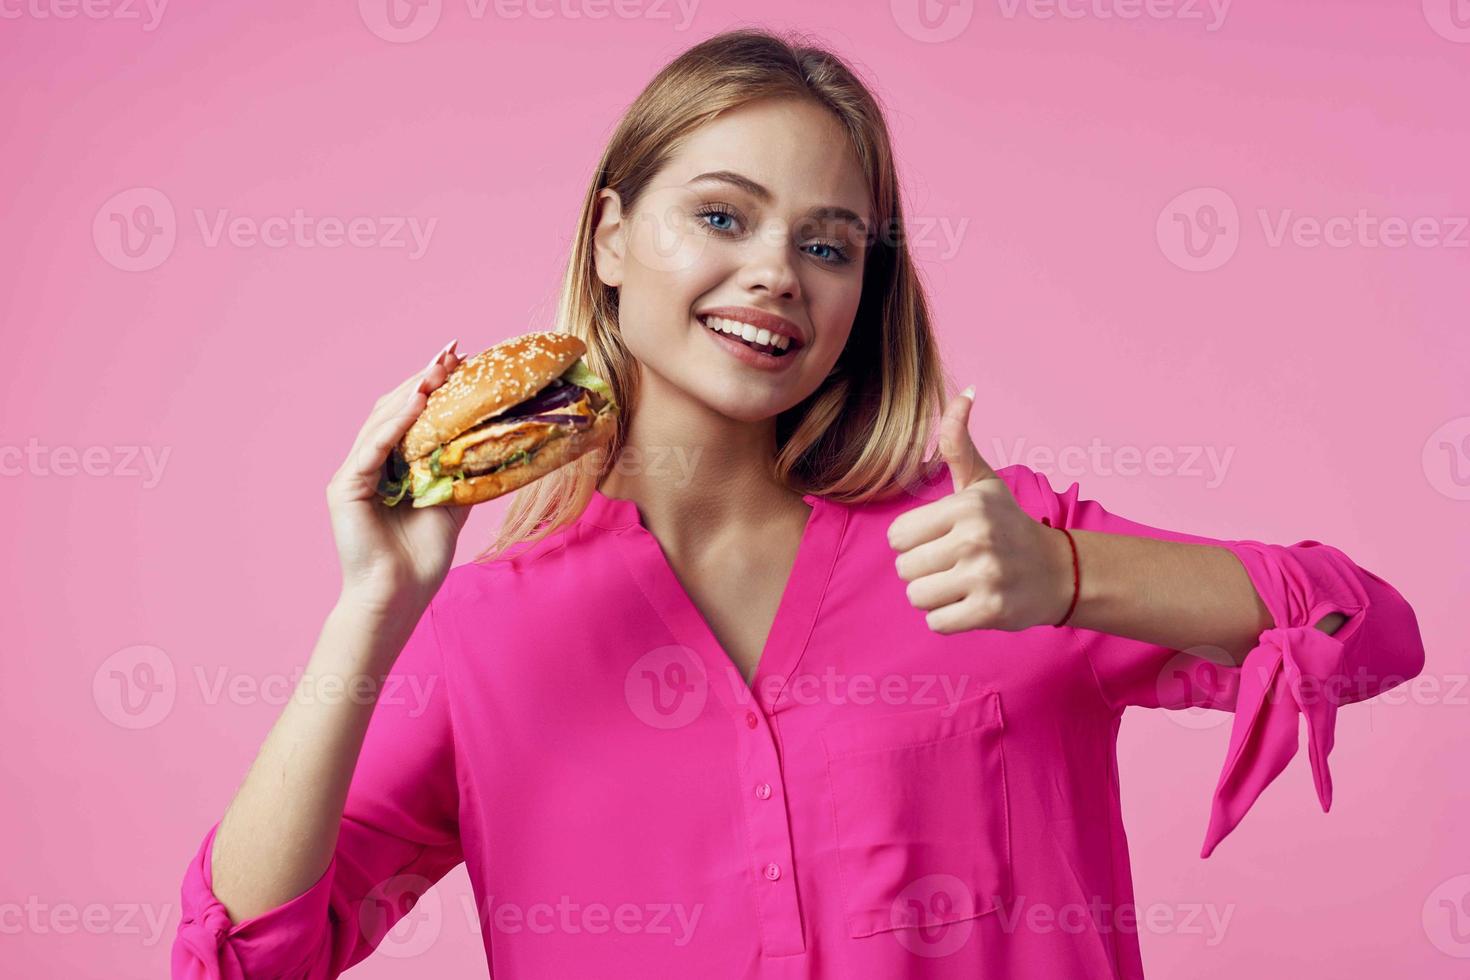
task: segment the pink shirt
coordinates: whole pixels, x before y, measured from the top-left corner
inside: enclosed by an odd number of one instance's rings
[[[1419,673],[1424,653],[1414,612],[1394,588],[1329,545],[1221,541],[1137,525],[1017,464],[998,471],[1028,514],[1066,527],[1224,545],[1240,559],[1275,620],[1240,668],[1224,668],[1167,648],[1074,628],[934,634],[906,597],[885,532],[898,513],[948,493],[948,475],[892,500],[852,507],[807,494],[812,511],[752,685],[747,687],[682,588],[632,502],[595,494],[579,521],[509,558],[454,567],[402,653],[367,732],[332,861],[316,885],[286,904],[233,926],[210,888],[211,827],[186,873],[172,963],[174,977],[333,977],[370,953],[419,892],[463,861],[473,885],[487,961],[495,978],[842,978],[1142,978],[1114,745],[1125,706],[1208,706],[1234,712],[1229,749],[1214,797],[1202,854],[1206,857],[1297,750],[1298,715],[1307,714],[1309,767],[1324,811],[1331,800],[1327,765],[1336,704],[1366,699]],[[1333,637],[1312,626],[1334,610],[1350,617]]]

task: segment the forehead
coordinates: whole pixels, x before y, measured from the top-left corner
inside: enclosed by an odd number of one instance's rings
[[[867,183],[847,133],[831,112],[806,99],[787,98],[760,100],[723,113],[688,134],[665,167],[661,183],[681,185],[697,175],[720,170],[732,171],[758,182],[773,194],[772,208],[796,212],[819,206],[843,206],[859,214],[870,227],[873,222]]]

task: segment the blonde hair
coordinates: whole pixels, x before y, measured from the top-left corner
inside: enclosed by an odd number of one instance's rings
[[[587,367],[609,383],[623,415],[606,450],[563,467],[517,490],[495,541],[474,560],[493,561],[517,543],[529,545],[576,519],[624,447],[626,426],[636,408],[638,366],[619,335],[617,290],[602,283],[595,270],[593,243],[599,191],[607,186],[618,193],[625,213],[631,212],[651,179],[660,172],[688,134],[718,114],[764,98],[802,96],[830,110],[845,129],[868,182],[876,227],[869,230],[861,297],[849,338],[831,373],[809,397],[777,416],[775,475],[794,490],[852,503],[887,497],[934,475],[940,457],[925,455],[949,388],[932,331],[923,288],[907,247],[893,154],[885,121],[876,98],[838,56],[801,38],[791,39],[756,27],[716,34],[685,51],[659,71],[625,113],[609,141],[585,195],[559,299],[555,328],[585,341]]]

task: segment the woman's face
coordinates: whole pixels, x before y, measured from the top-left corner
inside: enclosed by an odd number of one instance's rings
[[[771,417],[808,397],[826,377],[846,343],[859,304],[868,231],[874,224],[865,180],[843,129],[826,109],[801,99],[771,99],[753,103],[724,114],[692,133],[662,171],[653,178],[631,214],[622,212],[617,192],[604,189],[596,234],[596,269],[603,282],[619,288],[619,320],[623,341],[641,364],[646,398],[680,395],[730,418],[752,422]],[[760,352],[706,324],[704,311],[723,307],[737,320],[742,310],[778,316],[795,336],[780,357]]]

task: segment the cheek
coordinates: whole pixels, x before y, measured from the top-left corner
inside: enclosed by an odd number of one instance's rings
[[[676,199],[651,199],[638,209],[631,219],[632,223],[628,238],[628,258],[637,274],[651,278],[688,276],[708,262],[710,236],[700,231],[685,212],[688,206]]]

